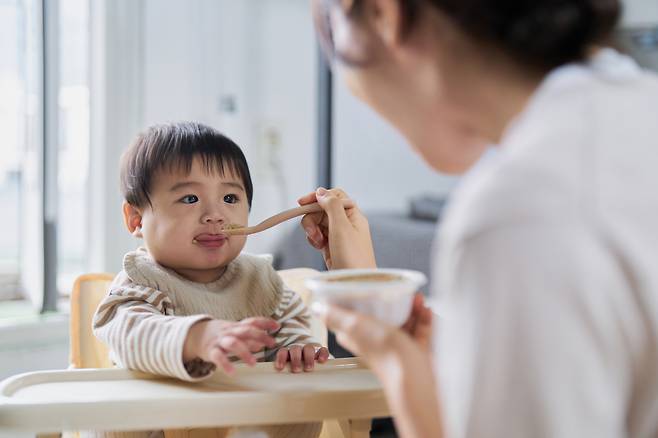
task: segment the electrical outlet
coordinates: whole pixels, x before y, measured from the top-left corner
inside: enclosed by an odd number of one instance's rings
[[[283,172],[282,165],[282,151],[283,147],[282,140],[282,132],[276,123],[270,122],[261,124],[258,130],[257,159],[257,170],[261,176],[270,178],[278,175]]]

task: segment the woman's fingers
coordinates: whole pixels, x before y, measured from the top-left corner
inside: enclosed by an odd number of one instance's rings
[[[321,222],[326,221],[324,212],[320,212],[318,213],[311,213],[304,216],[301,221],[301,225],[309,239],[314,242],[322,242],[324,235],[323,230],[324,226]]]
[[[418,292],[414,298],[411,315],[402,328],[406,332],[420,344],[425,348],[429,348],[432,336],[432,329],[433,313],[425,304],[423,295]]]
[[[327,189],[320,187],[315,192],[298,199],[299,205],[304,205],[316,202],[323,206],[324,212],[314,213],[308,214],[303,217],[301,222],[302,226],[311,240],[319,242],[322,235],[326,236],[326,230],[329,224],[329,216],[345,212],[345,208],[343,204],[343,200],[349,200],[347,194],[341,189]],[[333,211],[328,211],[330,206]],[[344,213],[343,216],[348,217]]]
[[[325,245],[324,240],[323,238],[319,243],[314,240],[308,235],[306,237],[309,244],[315,248],[315,249],[320,250],[324,249]]]
[[[328,268],[332,269],[341,268],[369,268],[376,267],[376,263],[367,220],[353,202],[350,208],[345,208],[344,201],[350,199],[342,189],[326,189],[319,187],[315,193],[309,194],[299,199],[301,205],[317,201],[323,209],[323,212],[310,214],[303,217],[301,223],[306,233],[308,241],[314,248],[321,250]]]
[[[298,203],[301,205],[305,205],[317,202],[316,196],[316,192],[315,191],[303,196],[298,199]]]
[[[346,192],[339,188],[329,189],[329,190],[323,187],[318,187],[315,191],[303,196],[298,199],[298,203],[301,205],[305,205],[317,202],[317,195],[319,191],[324,190],[331,192],[344,199],[348,199]]]
[[[416,328],[415,338],[423,342],[428,349],[430,346],[433,334],[433,319],[434,315],[430,308],[426,307],[423,307],[418,318],[418,322]]]
[[[399,328],[370,316],[336,306],[328,305],[312,305],[312,311],[325,322],[328,328],[336,333],[336,338],[339,343],[352,352],[368,361],[377,360],[378,357],[384,357],[395,345],[399,337],[403,333]]]
[[[313,307],[314,313],[322,319],[328,328],[336,333],[336,338],[339,343],[349,350],[358,355],[363,353],[359,340],[359,337],[357,332],[359,323],[358,321],[359,315],[354,312],[335,306],[325,305]]]
[[[413,333],[415,327],[419,316],[419,314],[424,306],[424,299],[421,293],[417,293],[414,297],[412,306],[411,313],[408,319],[402,327],[406,331],[409,333]]]
[[[317,198],[320,205],[324,210],[328,219],[328,228],[334,230],[343,227],[351,227],[351,225],[343,204],[342,200],[345,196],[339,196],[338,191],[319,190],[318,196]]]
[[[323,223],[326,227],[327,221],[326,216],[324,212],[319,212],[317,213],[311,213],[304,216],[301,221],[301,225],[313,246],[317,248],[321,244],[323,237],[321,226]],[[305,205],[318,202],[316,192],[312,192],[298,199],[298,203],[301,205]]]

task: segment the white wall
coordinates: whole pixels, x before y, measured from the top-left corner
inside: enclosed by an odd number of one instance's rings
[[[144,126],[168,121],[187,120],[194,120],[213,125],[219,124],[219,115],[216,103],[222,87],[220,74],[223,62],[220,43],[222,34],[223,1],[207,0],[196,0],[192,2],[177,0],[144,0],[143,35],[143,87],[142,91]]]
[[[91,161],[98,167],[92,174],[103,180],[92,187],[105,195],[96,199],[91,244],[101,247],[94,252],[94,269],[114,272],[119,269],[122,255],[137,244],[124,230],[118,206],[121,200],[118,191],[118,156],[138,131],[151,124],[177,120],[197,120],[219,128],[242,146],[249,161],[255,186],[251,223],[257,222],[282,209],[294,206],[297,197],[314,189],[316,178],[316,45],[308,0],[197,0],[190,2],[179,0],[104,0],[98,2],[107,12],[94,32],[99,33],[104,53],[97,53],[93,66],[100,73],[103,94],[102,111],[95,114],[97,128],[94,132],[96,155]],[[404,210],[409,197],[421,193],[445,193],[452,181],[432,173],[410,150],[401,138],[337,84],[335,114],[335,184],[344,187],[368,210]],[[271,252],[286,226],[249,238],[247,250],[254,252]],[[236,111],[227,111],[220,103],[228,97],[234,99]]]
[[[622,1],[624,8],[623,25],[628,27],[635,26],[658,26],[658,0],[624,0]]]
[[[359,204],[363,210],[376,210],[405,211],[411,198],[420,195],[446,195],[455,183],[454,178],[439,174],[430,169],[411,148],[401,135],[364,104],[354,98],[340,81],[336,80],[334,90],[335,107],[334,118],[334,149],[333,176],[335,185],[344,188]]]
[[[120,154],[141,128],[143,117],[142,32],[143,20],[143,2],[132,0],[97,0],[91,2],[91,86],[90,99],[91,139],[89,183],[88,241],[90,253],[90,271],[116,272],[121,268],[122,258],[126,251],[135,245],[131,237],[126,231],[121,216],[122,197],[119,190],[118,173]]]
[[[145,0],[140,3],[141,26],[139,30],[141,61],[126,68],[140,71],[140,78],[134,81],[141,86],[131,98],[141,100],[140,128],[156,123],[180,120],[196,120],[219,128],[243,147],[251,167],[255,190],[251,221],[256,222],[280,210],[294,205],[297,198],[313,188],[315,177],[315,43],[308,2],[301,0],[262,1],[258,0],[199,0],[192,2],[177,0]],[[271,252],[281,229],[248,239],[247,250],[254,252]],[[115,246],[114,257],[120,261],[121,255],[137,242],[127,240],[124,235]],[[219,101],[228,96],[235,100],[236,112],[223,110]],[[105,177],[116,181],[115,161],[107,161],[112,166]],[[128,142],[116,142],[102,146],[120,151]],[[118,268],[107,252],[109,269],[113,271]],[[120,223],[120,213],[108,211],[115,222]],[[110,228],[125,235],[122,226]],[[107,113],[108,120],[115,116]]]

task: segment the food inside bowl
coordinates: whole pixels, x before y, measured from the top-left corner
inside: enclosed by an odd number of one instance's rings
[[[367,273],[369,274],[353,275],[349,275],[336,277],[332,277],[324,279],[324,281],[329,282],[386,282],[399,281],[403,279],[403,277],[399,275],[395,275],[386,273]]]

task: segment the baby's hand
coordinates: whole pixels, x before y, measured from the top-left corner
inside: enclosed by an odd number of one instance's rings
[[[249,365],[254,365],[256,360],[252,353],[258,352],[266,347],[271,348],[275,346],[275,341],[269,333],[279,329],[279,325],[276,321],[266,318],[255,317],[236,322],[219,320],[204,321],[194,324],[190,329],[184,346],[183,359],[185,363],[197,357],[207,362],[213,363],[229,374],[234,371],[234,367],[229,358],[231,355],[235,355]]]
[[[276,371],[282,371],[285,367],[287,362],[290,362],[291,372],[296,373],[302,371],[302,363],[304,372],[312,371],[316,360],[320,363],[325,363],[329,357],[329,350],[325,347],[319,347],[315,345],[308,344],[303,346],[299,345],[294,345],[290,347],[281,348],[277,353],[274,364]]]

